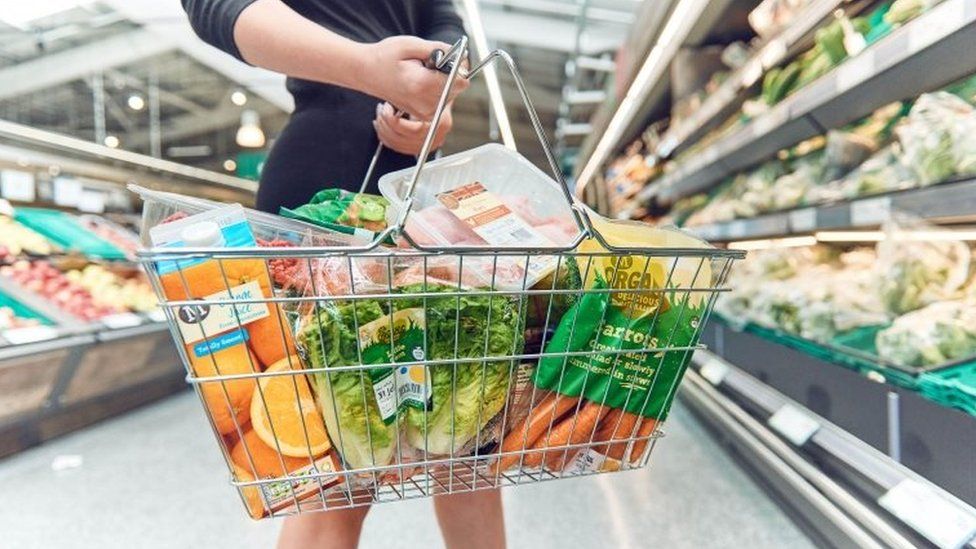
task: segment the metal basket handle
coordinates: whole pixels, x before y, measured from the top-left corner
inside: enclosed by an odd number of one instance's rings
[[[494,50],[467,71],[463,70],[461,61],[468,54],[468,37],[462,37],[447,51],[435,50],[427,64],[428,67],[449,74],[438,101],[436,108],[417,158],[417,162],[408,184],[403,206],[395,223],[377,236],[374,243],[378,244],[392,234],[402,235],[413,248],[427,252],[487,251],[497,249],[490,246],[468,246],[432,247],[419,244],[404,230],[408,216],[412,212],[416,187],[430,154],[437,127],[446,107],[457,76],[470,78],[481,72],[488,64],[499,60],[503,61],[513,77],[524,106],[529,115],[533,128],[545,154],[553,175],[570,209],[580,233],[572,243],[566,246],[519,248],[504,248],[508,251],[567,251],[575,249],[586,237],[595,236],[603,242],[594,229],[584,206],[577,202],[567,185],[553,153],[541,122],[529,96],[523,81],[511,56],[506,51]],[[371,177],[377,154],[375,154],[366,178]],[[382,150],[382,143],[377,147],[377,153]]]

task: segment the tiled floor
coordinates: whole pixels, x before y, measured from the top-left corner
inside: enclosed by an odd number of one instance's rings
[[[15,548],[230,548],[273,547],[279,526],[275,521],[254,522],[245,518],[238,498],[225,482],[226,474],[194,395],[187,393],[0,462],[0,546]],[[810,542],[713,442],[693,418],[678,406],[668,424],[668,436],[657,445],[649,469],[592,478],[553,482],[507,490],[505,500],[509,545],[514,548],[763,547],[810,547]],[[424,548],[441,546],[429,501],[414,501],[376,506],[368,518],[362,544],[366,548]]]

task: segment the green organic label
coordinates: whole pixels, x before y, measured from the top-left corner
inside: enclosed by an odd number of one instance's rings
[[[684,290],[663,291],[667,271],[654,259],[624,257],[622,261],[594,261],[586,287],[596,292],[588,292],[564,315],[546,348],[546,353],[578,352],[587,353],[575,356],[546,356],[541,359],[533,380],[537,386],[571,396],[579,396],[649,418],[665,419],[676,387],[692,354],[690,350],[664,350],[669,348],[690,346],[697,343],[698,329],[704,301],[692,297]],[[611,287],[611,292],[600,292]]]
[[[370,375],[377,404],[381,417],[386,424],[392,423],[400,412],[407,406],[419,409],[429,409],[431,401],[431,386],[427,368],[422,363],[425,358],[424,346],[425,336],[425,317],[423,308],[411,308],[397,311],[390,315],[386,315],[360,327],[359,340],[363,364],[397,364],[388,368],[370,369]]]

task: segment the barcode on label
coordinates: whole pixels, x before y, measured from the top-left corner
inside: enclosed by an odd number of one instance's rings
[[[522,228],[518,228],[511,234],[515,239],[520,240],[528,241],[533,239],[534,235],[530,232]]]

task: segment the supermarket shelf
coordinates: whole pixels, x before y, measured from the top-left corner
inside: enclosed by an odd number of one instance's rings
[[[185,388],[185,373],[164,323],[155,323],[116,329],[94,328],[90,333],[0,348],[0,387],[5,388],[0,395],[0,457],[14,453],[47,440],[176,392]]]
[[[689,382],[700,401],[703,395],[720,404],[728,415],[735,416],[761,438],[770,436],[776,440],[766,440],[767,445],[866,529],[870,531],[887,546],[922,546],[930,544],[957,547],[976,547],[976,509],[808,408],[712,353],[700,352],[694,357],[695,373],[689,373]]]
[[[0,166],[20,170],[31,170],[46,173],[50,167],[56,167],[65,176],[110,184],[124,190],[127,184],[134,182],[150,188],[158,188],[221,201],[235,201],[247,204],[252,203],[257,184],[253,181],[122,150],[114,149],[79,139],[6,121],[0,119]]]
[[[653,18],[660,18],[660,9],[649,9],[642,12],[649,20],[634,22],[633,29],[665,28],[673,24],[676,30],[666,43],[658,46],[659,34],[648,43],[646,50],[630,52],[640,60],[630,74],[636,75],[645,59],[653,55],[660,56],[655,64],[653,73],[647,80],[649,87],[637,97],[637,105],[624,122],[607,150],[612,151],[619,149],[622,142],[639,133],[649,114],[659,107],[670,85],[670,65],[679,48],[687,44],[694,44],[706,37],[710,30],[722,21],[722,16],[736,0],[716,0],[698,1],[698,12],[690,16],[675,12],[682,2],[692,2],[696,0],[679,0],[675,5],[664,24],[659,27]],[[588,162],[606,131],[619,106],[616,98],[611,98],[599,107],[591,119],[593,130],[581,145],[576,161],[577,175]],[[674,20],[678,16],[682,16],[682,20]]]
[[[933,222],[976,222],[976,178],[961,181],[861,198],[847,202],[801,208],[768,214],[752,218],[686,228],[705,239],[716,242],[774,237],[810,233],[816,231],[876,227],[888,219],[892,213],[901,212]]]
[[[839,7],[844,4],[846,0],[818,0],[807,6],[804,11],[796,16],[793,23],[763,45],[744,65],[734,72],[729,77],[694,113],[681,123],[671,127],[663,134],[656,153],[660,158],[666,158],[685,149],[739,108],[746,98],[745,93],[761,80],[766,71],[780,64],[808,42],[812,32]]]
[[[830,425],[828,430],[813,429],[808,440],[802,439],[796,445],[839,474],[869,498],[876,499],[903,480],[906,467],[970,505],[976,505],[976,477],[972,477],[972,456],[976,454],[976,418],[960,411],[937,404],[908,389],[882,382],[885,378],[852,370],[747,332],[740,332],[716,322],[706,325],[703,340],[714,354],[695,357],[702,375],[724,392],[731,394],[753,413],[766,420],[788,400],[805,413],[816,418],[818,425]]]
[[[708,188],[720,180],[771,156],[780,149],[863,117],[879,107],[894,101],[909,98],[942,86],[976,71],[976,56],[972,56],[972,46],[976,41],[976,0],[946,0],[843,63],[832,71],[797,92],[748,124],[719,139],[685,162],[677,165],[676,169],[638,193],[638,200],[644,200],[656,194],[666,201],[673,201]]]

